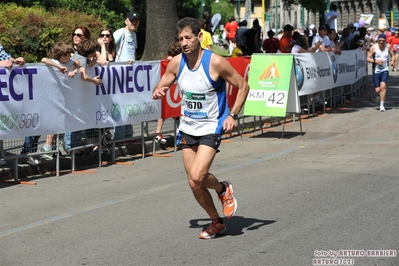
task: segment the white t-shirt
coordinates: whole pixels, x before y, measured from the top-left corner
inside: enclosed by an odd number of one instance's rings
[[[126,28],[121,28],[114,32],[113,37],[115,41],[116,45],[116,52],[117,52],[115,61],[118,62],[122,62],[130,60],[135,61],[135,52],[137,48],[137,37],[135,32],[131,32],[125,29]]]
[[[314,47],[317,42],[322,41],[322,46],[326,48],[331,47],[331,43],[329,37],[327,35],[323,38],[319,35],[316,35],[313,39],[311,48],[312,47]],[[320,50],[321,49],[317,49],[316,52],[319,52]]]
[[[302,48],[298,45],[296,44],[292,47],[291,52],[291,54],[299,54],[299,50]]]
[[[331,17],[335,15],[337,19],[339,15],[336,11],[333,10],[331,10],[325,14],[325,19],[326,21]],[[335,23],[336,19],[331,19],[331,22],[330,20],[328,24],[330,28],[331,29],[336,29]]]

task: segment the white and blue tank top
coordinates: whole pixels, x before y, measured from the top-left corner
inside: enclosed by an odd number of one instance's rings
[[[383,60],[383,64],[382,65],[374,64],[372,65],[374,66],[373,71],[377,74],[385,71],[389,71],[389,53],[387,45],[385,43],[384,50],[381,51],[378,44],[375,44],[375,55],[374,53],[375,58],[373,59],[378,60],[382,59]]]
[[[223,134],[223,121],[228,117],[228,108],[226,96],[226,84],[225,80],[221,78],[217,81],[212,80],[209,73],[210,61],[213,52],[204,49],[199,66],[195,69],[190,69],[188,66],[187,58],[183,52],[180,63],[179,70],[177,77],[177,82],[180,88],[182,100],[180,123],[179,129],[187,134],[195,136],[201,136],[211,134]]]

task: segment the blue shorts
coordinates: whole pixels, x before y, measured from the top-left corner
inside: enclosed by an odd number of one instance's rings
[[[387,71],[382,71],[384,72],[377,73],[373,73],[373,78],[374,86],[375,88],[380,87],[380,83],[383,82],[387,83],[388,78],[389,74],[389,72]]]

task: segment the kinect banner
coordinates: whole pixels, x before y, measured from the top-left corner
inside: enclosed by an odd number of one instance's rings
[[[295,55],[294,60],[299,96],[312,94],[313,93],[330,89],[341,86],[352,84],[367,75],[366,69],[367,65],[366,58],[366,52],[362,50],[358,49],[357,50],[343,51],[340,56],[330,52],[306,53]]]
[[[137,62],[133,65],[125,64],[114,64],[102,67],[95,66],[87,69],[88,75],[92,77],[99,76],[103,82],[100,86],[82,80],[79,73],[73,78],[69,78],[66,74],[62,74],[58,69],[40,64],[27,64],[21,68],[6,69],[0,67],[0,139],[68,132],[91,128],[97,128],[112,127],[118,125],[131,124],[159,119],[161,112],[161,102],[152,100],[152,90],[159,81],[160,75],[160,61],[149,61],[147,62]]]

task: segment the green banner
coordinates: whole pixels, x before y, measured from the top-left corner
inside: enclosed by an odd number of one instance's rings
[[[255,116],[262,116],[285,117],[289,97],[291,80],[293,72],[293,55],[291,54],[268,55],[264,54],[254,54],[251,58],[249,78],[249,82],[250,90],[248,94],[244,108],[244,115]]]

